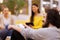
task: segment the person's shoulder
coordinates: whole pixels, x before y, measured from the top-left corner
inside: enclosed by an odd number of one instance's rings
[[[38,14],[39,17],[43,17],[43,15],[42,14]]]
[[[14,15],[9,15],[9,19],[10,17],[12,20],[13,16]]]
[[[43,20],[43,16],[44,15],[40,14],[38,16],[40,20]]]
[[[48,30],[52,30],[49,28],[41,28],[37,30],[41,33],[45,33],[50,31]]]
[[[36,31],[39,35],[44,35],[48,33],[47,29],[48,31],[48,28],[41,28]]]
[[[0,14],[0,18],[3,18],[3,14]]]
[[[41,31],[48,30],[49,30],[49,28],[41,28],[37,30],[43,30]]]

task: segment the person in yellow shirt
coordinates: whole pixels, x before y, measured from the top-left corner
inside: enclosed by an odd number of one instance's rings
[[[34,26],[31,27],[35,29],[41,28],[42,28],[43,21],[42,23],[43,19],[42,21],[43,17],[41,16],[36,16],[35,18],[34,16],[34,21],[33,22]]]
[[[32,24],[32,28],[35,29],[42,28],[43,21],[43,17],[40,13],[40,12],[39,8],[37,4],[33,4],[32,7],[32,12],[30,20],[30,22],[34,24],[33,26]]]
[[[25,24],[28,25],[29,27],[32,27],[34,29],[42,28],[42,24],[44,23],[42,22],[43,21],[43,16],[40,14],[39,8],[37,4],[34,4],[32,5],[32,14],[31,14],[30,22]],[[11,37],[11,40],[24,40],[24,37],[20,33],[15,30],[13,32]],[[28,38],[28,40],[31,40]],[[16,36],[18,36],[16,37]],[[17,37],[19,37],[17,38]]]

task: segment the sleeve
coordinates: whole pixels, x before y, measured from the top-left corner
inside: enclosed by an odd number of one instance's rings
[[[20,33],[25,37],[23,38],[31,38],[35,31],[35,30],[29,27],[28,27],[24,29],[21,29]]]
[[[1,15],[0,17],[0,29],[4,29],[5,27],[4,28],[4,23]]]
[[[15,21],[12,14],[11,17],[10,24],[15,24]]]
[[[38,29],[36,30],[29,27],[25,28],[27,29],[23,29],[19,32],[25,37],[23,38],[27,38],[36,39],[36,40],[44,38],[43,34],[44,34],[42,29]]]
[[[0,18],[0,25],[3,25],[4,24],[2,16]]]

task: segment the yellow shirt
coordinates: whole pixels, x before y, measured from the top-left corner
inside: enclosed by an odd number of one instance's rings
[[[33,21],[34,26],[32,28],[36,29],[41,28],[42,28],[42,23],[43,25],[42,19],[43,21],[43,16],[35,16],[34,19],[34,23]]]
[[[34,29],[42,28],[42,23],[43,25],[42,19],[43,21],[43,16],[34,16],[34,22],[32,23],[35,25],[31,27]],[[27,20],[20,20],[16,21],[16,24],[22,24],[20,23],[25,24],[27,21],[27,23],[30,22],[30,18]]]

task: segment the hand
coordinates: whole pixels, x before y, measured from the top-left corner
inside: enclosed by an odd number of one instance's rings
[[[23,25],[26,29],[27,25],[26,24]]]
[[[2,25],[0,25],[0,30],[2,30],[6,28]]]
[[[31,26],[29,26],[25,24],[24,23],[25,28],[29,27]]]
[[[8,28],[10,31],[12,29],[18,31],[19,33],[21,29],[19,29],[21,28],[15,25],[9,25]]]
[[[12,28],[16,26],[12,25],[9,25],[8,27],[9,31],[10,29],[14,29]]]

